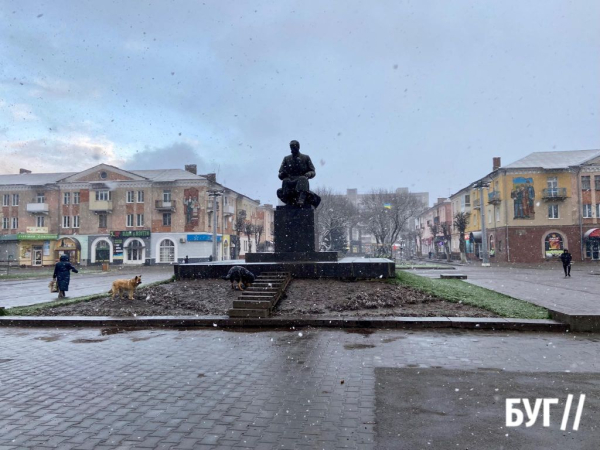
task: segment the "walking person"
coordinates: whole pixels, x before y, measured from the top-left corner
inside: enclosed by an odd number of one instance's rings
[[[58,292],[58,298],[66,298],[65,292],[68,291],[68,288],[70,280],[70,272],[72,271],[78,274],[78,270],[70,264],[68,255],[61,255],[60,260],[55,266],[53,278],[57,280]]]
[[[561,254],[560,258],[562,262],[565,275],[565,277],[570,277],[572,256],[569,252],[568,249],[564,249],[564,250],[563,254]]]

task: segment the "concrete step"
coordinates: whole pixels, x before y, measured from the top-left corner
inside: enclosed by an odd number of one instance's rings
[[[467,279],[467,275],[465,274],[440,274],[440,278],[443,279]]]
[[[269,309],[272,305],[272,301],[268,300],[250,300],[241,299],[233,301],[233,309]]]
[[[265,293],[269,293],[274,294],[278,292],[278,289],[269,287],[262,288],[258,288],[250,287],[252,288],[248,288],[242,292],[248,292]]]
[[[269,301],[275,298],[275,296],[273,295],[256,295],[250,294],[248,295],[242,295],[238,296],[239,301],[240,300],[269,300]]]
[[[258,318],[269,317],[270,313],[269,309],[230,309],[228,313],[230,317],[235,317],[240,318],[249,317]]]

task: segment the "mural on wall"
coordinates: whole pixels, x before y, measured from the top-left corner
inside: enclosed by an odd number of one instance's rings
[[[558,233],[549,233],[545,239],[545,254],[546,258],[558,258],[563,252],[563,240],[562,236]]]
[[[535,192],[532,178],[517,177],[513,179],[513,189],[511,193],[511,198],[513,199],[514,207],[514,219],[535,219]]]
[[[199,225],[200,206],[199,203],[199,193],[198,189],[194,188],[184,189],[184,199],[183,203],[185,207],[185,219],[186,231],[188,231]]]

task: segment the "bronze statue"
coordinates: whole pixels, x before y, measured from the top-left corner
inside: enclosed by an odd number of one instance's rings
[[[279,172],[279,179],[282,180],[282,188],[277,190],[277,195],[279,199],[287,205],[291,205],[300,207],[311,206],[317,208],[321,201],[320,197],[309,189],[309,179],[314,178],[316,174],[314,166],[309,156],[300,153],[300,143],[293,139],[290,143],[291,155],[286,156],[283,160]]]

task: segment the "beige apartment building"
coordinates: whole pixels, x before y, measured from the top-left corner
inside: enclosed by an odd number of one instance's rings
[[[208,191],[217,190],[217,259],[231,259],[231,237],[234,233],[234,219],[240,208],[252,217],[260,203],[217,183],[214,174],[197,175],[195,165],[187,165],[185,169],[125,170],[109,165],[101,164],[81,172],[36,174],[23,169],[20,174],[0,175],[0,259],[13,261],[26,266],[46,266],[54,264],[61,254],[68,254],[73,262],[84,264],[106,263],[135,265],[146,264],[170,264],[187,260],[191,262],[208,260],[212,253],[213,227],[213,201]]]

